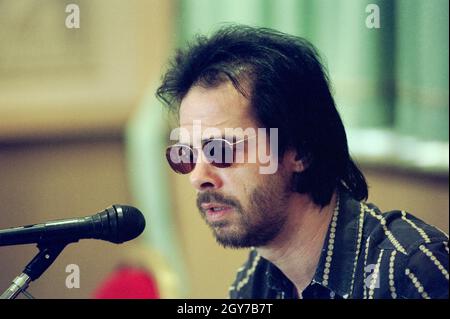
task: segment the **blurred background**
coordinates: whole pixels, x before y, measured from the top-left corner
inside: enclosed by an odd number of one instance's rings
[[[448,190],[449,80],[449,17],[448,0],[339,0],[71,0],[0,0],[0,229],[64,218],[90,215],[115,203],[135,205],[146,215],[147,227],[140,239],[119,246],[105,242],[85,240],[68,246],[44,275],[30,286],[29,291],[38,298],[84,298],[105,297],[104,287],[114,287],[126,295],[126,288],[117,283],[117,270],[127,264],[144,269],[157,288],[154,297],[222,298],[226,296],[235,273],[247,256],[247,251],[224,249],[217,245],[211,233],[199,216],[195,204],[195,194],[187,178],[170,172],[163,155],[169,129],[167,115],[153,95],[175,47],[184,45],[196,33],[211,33],[224,23],[240,23],[274,28],[308,38],[319,50],[329,71],[337,104],[347,129],[351,152],[369,181],[369,199],[383,210],[404,209],[447,232],[449,225],[449,194]],[[0,247],[0,292],[4,291],[37,252],[35,245]],[[66,287],[66,266],[76,264],[80,270],[80,288]],[[79,7],[80,28],[67,28],[66,20],[71,13],[65,10],[70,3]]]

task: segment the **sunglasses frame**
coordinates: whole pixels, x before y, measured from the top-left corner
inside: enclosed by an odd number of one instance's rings
[[[192,172],[195,168],[197,162],[198,154],[198,150],[200,147],[194,147],[191,145],[178,143],[171,145],[166,148],[166,158],[170,166],[176,173],[181,174],[188,174]],[[232,166],[235,162],[236,145],[256,137],[256,135],[252,135],[242,139],[235,142],[231,142],[224,138],[213,138],[202,140],[201,145],[202,152],[206,158],[209,158],[208,154],[205,153],[205,147],[210,143],[214,141],[218,141],[225,142],[232,150],[232,155],[233,157],[231,162],[216,162],[213,160],[208,160],[208,162],[215,167],[220,168],[226,168]],[[186,162],[181,161],[178,163],[174,163],[171,159],[171,152],[173,148],[178,146],[184,147],[190,150],[192,155],[192,161]],[[184,170],[180,168],[182,165],[186,166]],[[177,165],[180,166],[177,170]]]

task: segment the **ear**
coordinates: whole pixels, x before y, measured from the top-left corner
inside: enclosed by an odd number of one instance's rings
[[[308,156],[300,155],[297,151],[293,150],[290,150],[286,152],[286,157],[285,159],[288,164],[291,168],[294,173],[300,173],[307,169],[308,168],[310,163],[309,158]]]

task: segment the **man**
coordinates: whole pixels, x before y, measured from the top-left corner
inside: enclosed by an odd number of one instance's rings
[[[366,203],[368,192],[365,178],[349,156],[345,131],[330,92],[327,76],[315,50],[306,40],[272,30],[240,26],[227,26],[209,38],[199,36],[187,49],[178,51],[156,95],[179,115],[178,143],[169,147],[166,154],[170,165],[178,173],[189,174],[190,181],[197,192],[197,204],[202,216],[213,231],[218,242],[226,247],[252,247],[249,259],[238,272],[236,280],[230,289],[230,298],[448,298],[448,236],[402,210],[382,214],[376,206]],[[255,154],[267,153],[266,146],[271,151],[271,161],[276,161],[276,171],[265,174],[260,170],[265,164]],[[247,155],[247,160],[237,161],[238,155]],[[260,134],[262,128],[277,130]],[[230,135],[230,127],[237,133]],[[258,134],[243,134],[250,131]]]

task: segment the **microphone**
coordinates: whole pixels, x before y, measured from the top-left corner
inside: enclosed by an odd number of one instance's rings
[[[30,225],[0,230],[0,246],[14,245],[36,243],[41,244],[57,242],[66,242],[67,243],[76,242],[81,239],[96,239],[105,240],[117,244],[134,239],[142,233],[145,227],[145,220],[143,214],[135,207],[123,205],[113,205],[103,211],[91,216],[50,221],[45,223]]]

